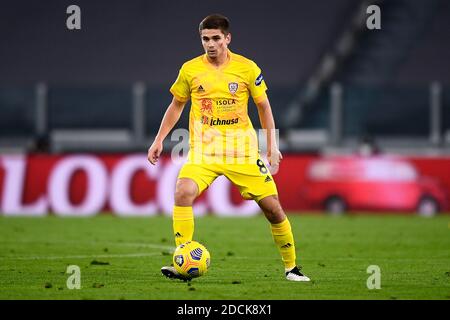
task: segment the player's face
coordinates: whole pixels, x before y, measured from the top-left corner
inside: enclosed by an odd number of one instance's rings
[[[226,54],[228,47],[229,42],[230,43],[231,39],[231,35],[229,32],[226,37],[220,29],[205,29],[201,31],[201,36],[202,44],[206,53],[208,57],[212,59],[216,59]]]

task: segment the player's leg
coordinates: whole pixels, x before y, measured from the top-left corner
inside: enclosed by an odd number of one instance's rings
[[[175,202],[173,210],[173,230],[176,246],[192,240],[194,229],[194,215],[192,207],[195,199],[199,193],[199,188],[195,181],[189,178],[180,178],[177,180],[174,198]],[[164,266],[160,269],[163,275],[169,278],[184,280],[188,280],[179,275],[175,268],[172,266]]]
[[[271,224],[271,229],[274,240],[280,252],[285,268],[287,280],[305,281],[309,281],[309,278],[305,277],[298,269],[296,265],[296,256],[294,239],[290,223],[285,214],[278,199],[278,194],[276,186],[272,176],[261,160],[259,158],[253,163],[238,165],[228,165],[224,174],[239,188],[240,192],[244,199],[252,199],[256,201]]]
[[[175,198],[175,204],[173,210],[173,229],[176,246],[188,241],[191,241],[194,233],[194,215],[192,207],[195,200],[199,193],[199,188],[195,181],[189,178],[179,178],[176,183]]]
[[[310,279],[301,273],[296,263],[295,242],[290,223],[282,208],[277,195],[271,195],[263,198],[258,201],[258,204],[271,225],[271,230],[274,241],[282,257],[285,268],[285,272],[287,280],[300,281],[309,281]]]
[[[175,202],[173,210],[173,228],[176,245],[192,240],[194,229],[194,214],[192,206],[195,200],[202,192],[208,188],[211,183],[215,180],[218,175],[218,173],[212,165],[202,164],[185,163],[179,173],[176,185],[175,194],[174,198]]]
[[[175,240],[177,246],[192,239],[194,231],[194,214],[192,206],[195,200],[214,180],[219,174],[207,166],[191,164],[185,164],[180,171],[176,185],[174,198],[175,202],[173,210],[173,229]],[[178,274],[177,270],[172,266],[165,266],[161,268],[162,274],[167,277],[176,279],[187,280]]]

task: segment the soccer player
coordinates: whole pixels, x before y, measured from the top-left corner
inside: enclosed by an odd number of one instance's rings
[[[199,31],[205,54],[184,63],[175,82],[170,89],[173,98],[165,113],[155,140],[148,150],[148,159],[152,165],[157,162],[163,149],[163,141],[179,119],[185,104],[191,99],[189,130],[189,149],[188,158],[179,173],[175,191],[175,204],[173,210],[173,229],[176,245],[192,240],[194,229],[194,216],[192,207],[195,199],[219,176],[223,175],[236,185],[244,199],[252,199],[256,201],[270,223],[273,238],[280,252],[285,269],[286,280],[297,281],[311,280],[301,272],[296,263],[296,255],[293,235],[290,223],[283,210],[278,199],[277,189],[270,172],[260,158],[255,131],[248,115],[248,97],[252,97],[257,107],[262,128],[267,130],[267,140],[268,158],[271,168],[277,168],[282,158],[275,140],[275,126],[270,104],[266,92],[267,88],[260,69],[254,62],[240,55],[233,53],[228,49],[231,39],[228,18],[218,14],[213,14],[205,18],[199,25]],[[173,266],[165,266],[160,270],[166,277],[182,279]]]

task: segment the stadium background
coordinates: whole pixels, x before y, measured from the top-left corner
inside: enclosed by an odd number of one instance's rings
[[[236,1],[150,1],[84,0],[0,1],[0,299],[245,299],[281,300],[308,299],[450,299],[449,239],[450,156],[450,3],[444,0]],[[171,161],[170,150],[178,141],[165,140],[165,153],[158,166],[150,166],[145,156],[171,97],[169,90],[183,62],[202,53],[197,27],[200,20],[214,11],[230,17],[232,37],[231,50],[255,60],[263,70],[284,156],[279,172],[274,176],[295,235],[298,261],[311,283],[286,283],[283,268],[266,221],[254,202],[244,201],[226,179],[218,179],[195,204],[195,239],[206,245],[212,256],[210,273],[189,283],[167,281],[160,273],[161,266],[169,262],[173,248],[171,211],[175,181],[180,164]],[[81,8],[81,30],[66,29],[67,8],[74,3]],[[367,29],[367,6],[374,4],[381,8],[381,30]],[[81,290],[70,290],[68,265],[81,268]],[[381,290],[370,288],[368,268],[375,265],[381,269]],[[250,102],[250,115],[256,128],[260,127],[255,106]],[[187,127],[189,113],[185,109],[177,128]]]
[[[255,60],[263,70],[277,126],[280,130],[280,147],[286,158],[277,177],[281,198],[289,211],[333,210],[418,211],[422,199],[433,200],[423,204],[424,214],[448,210],[447,200],[450,190],[450,161],[448,157],[450,142],[450,73],[450,44],[446,41],[450,28],[450,5],[444,1],[376,1],[345,0],[341,1],[279,1],[275,2],[229,1],[222,3],[169,1],[165,2],[131,1],[80,1],[82,30],[67,30],[66,25],[68,1],[46,1],[38,4],[28,1],[2,2],[0,33],[3,44],[0,59],[0,186],[3,214],[42,214],[49,212],[75,214],[92,214],[111,209],[111,193],[126,193],[120,210],[113,204],[113,211],[140,215],[169,212],[175,176],[163,180],[163,165],[156,171],[145,164],[145,152],[157,131],[163,114],[171,98],[168,91],[183,61],[202,53],[197,32],[198,22],[211,11],[229,15],[232,22],[232,50]],[[315,158],[343,156],[355,156],[356,178],[348,176],[335,177],[329,172],[316,179],[325,184],[340,179],[341,186],[331,186],[313,201],[306,196],[308,185],[304,180],[312,175],[309,165]],[[349,179],[356,185],[365,185],[371,198],[377,197],[370,188],[398,187],[388,190],[392,198],[401,198],[401,188],[415,188],[403,203],[372,203],[366,198],[354,201]],[[394,180],[395,173],[383,171],[390,165],[370,167],[361,157],[374,157],[363,153],[365,145],[376,148],[375,158],[381,155],[403,157],[407,171],[417,171]],[[203,210],[218,211],[257,213],[257,207],[241,202],[235,189],[225,185],[217,188],[225,191],[210,196],[227,205],[220,209],[209,206]],[[366,25],[368,4],[378,4],[382,10],[381,30],[369,30]],[[131,154],[134,159],[139,153],[144,157],[134,161],[126,174],[112,182],[115,163]],[[54,177],[59,163],[75,155],[86,157],[71,166],[66,178]],[[435,193],[420,185],[424,177],[433,180]],[[255,127],[259,127],[256,109],[251,101],[250,112]],[[187,127],[189,113],[185,111],[177,128]],[[176,142],[165,140],[165,152],[169,152]],[[116,192],[107,186],[111,184],[127,186]],[[341,201],[327,206],[327,201],[334,197]],[[53,190],[68,190],[65,194],[52,194]],[[103,195],[91,200],[90,193]],[[62,196],[64,204],[56,204]],[[343,171],[340,167],[328,170]],[[96,186],[92,182],[101,177]],[[157,200],[169,198],[167,203]]]

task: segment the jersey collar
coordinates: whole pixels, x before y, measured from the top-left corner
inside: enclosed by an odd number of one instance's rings
[[[203,56],[202,61],[210,68],[216,70],[221,70],[228,66],[232,60],[233,54],[228,48],[227,53],[228,59],[225,63],[218,67],[216,67],[208,61],[206,52]]]

